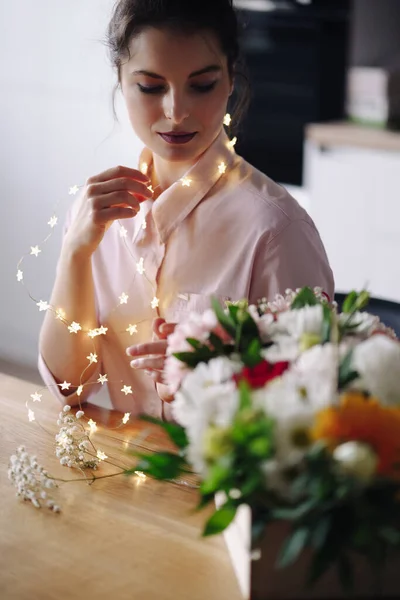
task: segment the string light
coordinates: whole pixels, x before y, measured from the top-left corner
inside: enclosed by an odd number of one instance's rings
[[[151,302],[151,305],[152,309],[155,309],[159,307],[159,299],[155,296]]]
[[[57,225],[58,221],[58,218],[56,216],[52,216],[48,222],[48,225],[52,228],[53,228]]]
[[[137,325],[132,325],[130,324],[126,330],[132,336],[133,334],[138,332],[137,327]]]
[[[224,174],[226,172],[227,166],[225,162],[221,162],[218,166],[218,170],[220,174]]]
[[[183,187],[190,187],[192,181],[191,179],[187,177],[183,177],[180,181],[181,181]]]
[[[79,190],[79,186],[75,185],[73,186],[69,189],[69,195],[71,195],[75,196]]]
[[[78,397],[82,394],[83,390],[83,385],[79,385],[77,389],[76,393]]]
[[[147,188],[150,192],[154,194],[154,190],[151,184],[147,186]]]
[[[227,143],[227,145],[229,149],[233,149],[237,141],[237,137],[235,137]]]
[[[29,422],[31,422],[35,421],[35,416],[34,412],[30,409],[29,408],[28,415]]]
[[[64,310],[62,308],[58,308],[57,310],[56,308],[56,319],[60,320],[64,320],[66,318],[66,314]]]
[[[140,170],[142,173],[143,174],[147,175],[148,169],[148,164],[146,162],[142,162],[140,166]]]
[[[68,327],[68,329],[71,334],[73,333],[77,334],[82,328],[80,324],[74,321]]]
[[[127,236],[127,229],[123,226],[121,226],[119,232],[120,237],[122,238],[126,238]]]
[[[103,326],[102,326],[96,331],[98,331],[98,335],[106,335],[106,334],[108,330],[108,328]]]
[[[127,304],[129,297],[126,293],[122,293],[122,294],[119,298],[120,304]]]
[[[228,113],[224,115],[223,123],[225,126],[229,126],[231,123],[231,115]]]
[[[131,386],[124,385],[120,392],[122,392],[126,395],[133,394]]]
[[[143,472],[139,471],[135,471],[135,474],[139,480],[143,481],[147,479],[147,477]]]
[[[137,270],[140,275],[142,275],[145,273],[144,262],[144,258],[142,257],[136,265]]]
[[[106,460],[108,457],[105,453],[100,450],[97,450],[97,455],[96,455],[99,460],[102,461]]]
[[[40,300],[40,301],[36,303],[39,308],[39,312],[46,311],[49,309],[49,304],[45,301]]]
[[[123,419],[122,418],[122,423],[125,424],[129,421],[130,415],[132,413],[127,412],[129,413],[125,413]]]
[[[69,390],[71,386],[71,383],[69,383],[65,381],[62,383],[57,385],[59,385],[61,389],[62,390]]]
[[[41,402],[42,395],[37,392],[34,393],[29,396],[32,398],[33,402]]]
[[[102,326],[99,328],[89,330],[88,335],[91,338],[98,337],[96,336],[102,335],[106,335],[108,328]]]
[[[142,222],[141,227],[144,231],[147,227],[147,224],[146,219],[147,218],[143,217],[143,221]]]
[[[101,383],[101,385],[108,382],[108,378],[107,374],[103,374],[105,375],[99,375],[99,377],[97,381],[99,383]]]
[[[88,421],[89,431],[89,435],[90,435],[94,434],[97,430],[97,426],[96,422],[91,419]]]
[[[97,363],[98,361],[98,357],[96,353],[90,353],[90,355],[86,357],[89,360],[90,364]]]
[[[16,278],[17,276],[17,281],[20,282],[23,280],[23,272],[20,270],[18,270],[17,273]]]
[[[33,246],[35,247],[31,247],[31,251],[30,254],[36,256],[34,257],[38,257],[39,253],[41,253],[41,251],[39,247],[37,246]]]

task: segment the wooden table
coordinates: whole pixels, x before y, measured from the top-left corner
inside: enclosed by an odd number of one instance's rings
[[[29,423],[26,402],[37,388],[31,384],[0,373],[0,481],[1,491],[0,528],[0,599],[5,600],[68,600],[73,599],[128,600],[240,600],[241,595],[222,536],[202,540],[201,527],[210,511],[192,514],[197,501],[197,490],[186,487],[152,480],[121,476],[98,480],[91,487],[80,481],[62,484],[54,493],[63,511],[58,515],[44,508],[36,510],[32,504],[18,499],[7,476],[8,458],[21,443],[33,454],[52,476],[71,479],[78,476],[73,470],[61,466],[54,453],[54,435],[58,430],[56,422],[60,407],[46,390],[41,401],[30,405],[35,413],[36,421]],[[95,419],[99,427],[93,438],[96,446],[119,463],[128,466],[135,463],[125,450],[133,447],[144,423],[134,422],[118,428],[122,414],[86,405],[85,416]],[[148,447],[164,446],[166,441],[157,429],[152,427],[151,435],[142,443]],[[115,471],[114,467],[102,463],[103,474]]]

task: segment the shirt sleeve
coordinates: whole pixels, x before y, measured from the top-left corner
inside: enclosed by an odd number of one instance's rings
[[[59,384],[49,369],[42,355],[39,350],[38,357],[38,370],[46,386],[54,397],[63,405],[76,406],[85,402],[99,391],[101,384],[97,381],[99,377],[102,367],[101,362],[97,363],[96,367],[91,376],[85,383],[81,395],[77,395],[76,391],[64,395]],[[64,239],[70,224],[73,218],[73,214],[74,204],[67,214],[63,228],[62,239]],[[97,310],[97,298],[95,293],[96,312]],[[75,388],[77,382],[72,382]]]
[[[284,294],[286,289],[295,289],[306,286],[313,288],[320,287],[332,300],[334,293],[334,279],[324,247],[318,232],[313,224],[305,220],[296,220],[289,223],[281,231],[271,238],[270,231],[261,237],[256,250],[250,286],[249,300],[252,304],[265,297],[269,301],[273,300],[276,294]]]

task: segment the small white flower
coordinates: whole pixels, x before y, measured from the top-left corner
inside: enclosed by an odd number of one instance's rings
[[[76,418],[79,419],[83,416],[84,416],[84,411],[81,411],[81,410],[76,413]]]
[[[339,465],[342,471],[348,474],[352,475],[365,482],[368,482],[375,475],[378,463],[378,457],[370,445],[356,441],[350,441],[340,445],[333,451],[333,457]]]

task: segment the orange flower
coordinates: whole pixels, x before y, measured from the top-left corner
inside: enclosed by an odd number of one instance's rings
[[[382,406],[375,398],[368,398],[358,392],[351,392],[343,395],[339,407],[330,407],[319,412],[316,416],[315,423],[311,433],[314,440],[323,440],[330,444],[333,448],[342,443],[349,441],[358,441],[370,444],[378,456],[378,473],[391,477],[399,477],[400,473],[398,465],[400,461],[400,408]]]

